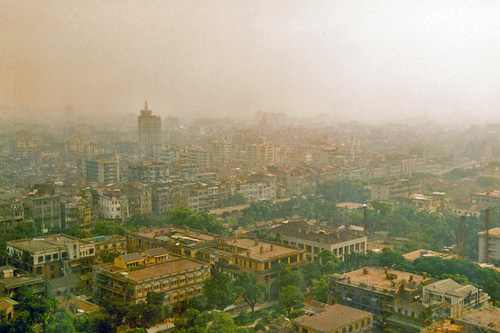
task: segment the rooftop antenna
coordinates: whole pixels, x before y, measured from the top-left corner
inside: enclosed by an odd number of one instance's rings
[[[145,100],[145,110],[148,110],[147,100],[146,102]]]

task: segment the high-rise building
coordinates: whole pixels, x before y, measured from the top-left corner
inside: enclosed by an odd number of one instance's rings
[[[152,115],[152,110],[148,110],[147,102],[145,102],[145,109],[141,110],[141,114],[138,118],[138,129],[139,143],[141,152],[145,157],[147,159],[154,159],[157,157],[156,151],[158,147],[161,143],[161,120],[160,116]]]

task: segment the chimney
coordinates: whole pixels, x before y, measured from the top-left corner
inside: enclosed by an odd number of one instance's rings
[[[264,253],[264,247],[262,244],[260,247],[260,253]]]
[[[368,273],[369,275],[369,272],[367,268],[365,268],[367,267],[363,268],[363,274],[367,275]]]
[[[386,267],[388,266],[384,267],[384,271],[386,275],[388,272],[388,267]]]
[[[260,244],[259,243],[258,239],[255,239],[254,245],[256,246]]]
[[[246,254],[246,255],[249,259],[250,255],[250,251],[247,251]]]
[[[237,242],[237,238],[238,237],[234,236],[233,241],[235,244]]]
[[[270,246],[270,251],[273,251],[274,247],[272,243]]]
[[[413,280],[413,275],[410,275],[409,277],[409,281],[412,282]]]
[[[424,272],[422,274],[423,276],[424,281],[427,277],[427,273],[425,272]]]

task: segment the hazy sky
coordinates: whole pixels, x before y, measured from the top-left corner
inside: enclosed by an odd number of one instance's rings
[[[328,113],[336,117],[421,117],[459,118],[474,116],[483,119],[500,115],[500,0],[447,1],[353,0],[308,1],[304,0],[225,1],[149,0],[145,1],[103,0],[46,1],[0,0],[0,104],[63,109],[66,104],[73,104],[77,110],[106,110],[123,113],[138,113],[146,98],[156,114],[249,115],[257,111],[286,112],[295,115],[312,115]]]

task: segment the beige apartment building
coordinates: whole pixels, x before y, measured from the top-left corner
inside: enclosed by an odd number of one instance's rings
[[[113,297],[131,305],[145,300],[148,292],[165,292],[164,304],[175,304],[185,300],[201,296],[203,292],[203,282],[210,277],[210,264],[169,254],[162,248],[153,248],[141,253],[133,253],[119,256],[115,259],[114,263],[94,266],[93,278],[94,282],[94,297],[97,303],[101,303],[106,297]]]

